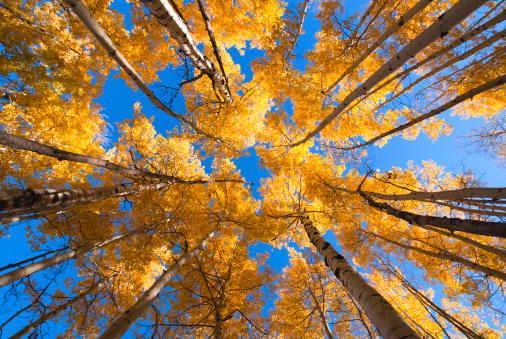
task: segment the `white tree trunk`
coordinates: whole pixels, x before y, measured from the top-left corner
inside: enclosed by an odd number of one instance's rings
[[[308,284],[308,289],[313,300],[315,304],[316,309],[319,313],[322,324],[327,335],[328,339],[334,339],[334,337],[331,331],[326,318],[323,310],[314,292]]]
[[[132,186],[121,185],[83,189],[62,189],[58,190],[52,189],[18,189],[0,190],[0,212],[28,209],[42,209],[47,207],[62,206],[70,206],[77,203],[86,203],[111,198],[137,194],[141,191],[150,189],[157,190],[167,186],[166,182],[148,185],[130,185]]]
[[[202,130],[192,121],[183,115],[180,114],[173,111],[162,103],[148,87],[131,65],[124,57],[116,47],[105,31],[101,27],[84,3],[80,0],[64,0],[67,4],[83,23],[107,52],[125,72],[137,86],[157,108],[187,124],[196,132],[211,139],[216,139],[215,137]]]
[[[159,294],[172,278],[178,273],[182,266],[199,254],[207,243],[214,235],[219,228],[217,227],[212,231],[192,250],[184,253],[178,260],[166,270],[162,274],[149,289],[145,292],[141,298],[110,325],[98,339],[108,339],[119,338],[135,323],[137,319],[143,315]]]
[[[167,28],[170,34],[177,42],[181,50],[191,61],[194,66],[209,76],[213,83],[218,89],[226,101],[231,101],[232,99],[225,82],[222,76],[211,61],[204,55],[200,51],[195,44],[190,34],[187,26],[172,7],[167,0],[141,0],[148,9],[157,19],[160,24]]]
[[[474,246],[488,252],[496,255],[505,259],[506,259],[506,250],[501,249],[487,245],[481,243],[471,239],[455,233],[451,233],[446,231],[441,230],[437,228],[429,226],[415,225],[424,229],[444,235],[444,236],[460,240],[472,246]]]
[[[433,69],[422,76],[415,81],[411,83],[396,94],[387,100],[383,101],[380,106],[375,107],[375,110],[379,110],[384,107],[398,98],[402,95],[409,92],[413,88],[425,80],[448,68],[453,65],[468,58],[469,57],[492,45],[505,37],[506,37],[506,29],[493,35],[493,36],[472,48],[464,53],[457,56],[445,62],[441,65]]]
[[[106,240],[81,246],[71,250],[46,259],[25,266],[0,276],[0,288],[11,283],[35,273],[59,264],[68,260],[77,258],[82,255],[120,240],[144,230],[141,227],[140,229],[134,230],[122,235],[114,236]]]
[[[385,203],[378,203],[363,192],[361,195],[371,207],[403,220],[411,224],[418,225],[429,225],[451,231],[456,231],[469,233],[478,235],[493,236],[493,237],[506,238],[506,223],[498,222],[453,218],[429,216],[403,211],[395,208]]]
[[[480,272],[484,273],[485,275],[494,277],[504,281],[506,281],[506,273],[478,264],[449,252],[442,249],[439,249],[441,253],[434,252],[422,249],[414,246],[406,245],[371,232],[365,232],[367,233],[402,248],[420,253],[431,257],[458,263],[471,269]]]
[[[426,47],[435,42],[438,38],[443,37],[454,27],[465,19],[477,9],[487,2],[486,0],[461,0],[437,19],[435,22],[409,43],[398,53],[372,75],[363,83],[354,90],[326,117],[322,120],[314,130],[309,133],[301,140],[290,145],[290,147],[295,147],[308,141],[319,133],[351,104],[355,100],[366,93],[416,55]]]
[[[415,125],[420,122],[440,114],[473,97],[496,87],[503,85],[506,81],[506,75],[502,75],[470,90],[456,97],[450,101],[437,108],[434,109],[411,120],[406,123],[383,133],[363,143],[354,146],[339,148],[343,150],[351,150],[367,146],[373,144],[373,143],[390,135],[397,133]]]
[[[363,310],[384,339],[397,339],[420,338],[420,336],[410,327],[393,307],[349,265],[347,261],[324,239],[313,225],[307,214],[299,211],[300,219],[311,242],[317,249],[324,258],[326,264],[331,268],[333,272],[346,289],[347,289]]]
[[[506,10],[503,11],[485,23],[471,30],[459,37],[450,44],[444,47],[412,66],[390,78],[372,91],[360,99],[360,101],[375,93],[382,88],[383,88],[392,82],[408,74],[424,65],[429,62],[456,48],[461,45],[470,40],[479,34],[493,27],[506,19]]]
[[[31,332],[39,326],[45,322],[51,319],[61,312],[65,310],[74,304],[79,302],[79,301],[83,300],[90,294],[97,289],[100,285],[99,283],[95,283],[92,287],[88,288],[86,292],[82,293],[74,298],[61,305],[60,305],[53,310],[43,316],[37,320],[31,323],[10,337],[9,339],[18,339]]]
[[[417,14],[425,9],[433,0],[419,0],[410,10],[400,17],[400,19],[387,29],[367,50],[362,53],[346,71],[342,73],[340,77],[326,90],[326,93],[330,92],[333,89],[348,75],[364,61],[377,48],[386,40],[394,34],[407,22],[413,17]]]

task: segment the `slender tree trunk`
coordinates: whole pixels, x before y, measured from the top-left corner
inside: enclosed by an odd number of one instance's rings
[[[209,37],[213,48],[213,52],[220,67],[223,77],[225,81],[225,85],[228,92],[230,94],[230,89],[228,85],[228,81],[222,60],[219,51],[214,34],[214,30],[212,28],[210,21],[210,17],[206,9],[206,5],[204,0],[197,0],[201,14],[204,20]]]
[[[229,280],[230,282],[232,266],[229,266],[224,282],[221,285],[218,301],[215,305],[215,324],[213,330],[213,339],[223,339],[223,334],[222,330],[224,321],[229,319],[228,315],[225,319],[222,315],[222,313],[225,307],[225,303],[226,293]]]
[[[148,190],[152,189],[157,190],[167,186],[166,182],[148,185],[130,185],[132,186],[121,185],[83,189],[62,189],[58,190],[52,189],[18,189],[0,190],[0,212],[28,209],[35,209],[58,206],[70,206],[76,203],[86,203],[111,198],[137,194],[143,190]]]
[[[148,9],[156,18],[160,24],[167,28],[170,34],[177,42],[181,51],[189,58],[194,66],[209,76],[213,83],[218,89],[226,101],[232,101],[231,95],[228,90],[224,79],[211,61],[204,55],[200,51],[194,42],[189,32],[188,28],[182,19],[172,7],[167,0],[141,0]]]
[[[411,224],[418,225],[428,225],[451,231],[451,232],[456,231],[502,238],[506,238],[506,224],[499,222],[490,222],[455,218],[439,217],[421,215],[396,209],[385,203],[378,203],[365,194],[361,194],[370,206],[376,209],[384,212],[390,215],[406,221]]]
[[[346,76],[350,74],[375,50],[386,40],[394,34],[407,22],[417,14],[425,9],[433,0],[419,0],[410,10],[400,17],[400,19],[391,26],[371,45],[362,53],[346,71],[342,73],[340,77],[326,90],[326,94],[327,93],[334,89]]]
[[[308,289],[312,298],[316,308],[320,316],[321,321],[328,338],[329,339],[334,339],[334,336],[333,336],[329,326],[322,308],[314,292],[308,284]]]
[[[121,235],[114,236],[106,240],[99,242],[84,245],[71,250],[37,262],[25,266],[0,276],[0,287],[2,287],[32,274],[59,264],[68,260],[77,258],[82,255],[123,239],[127,237],[139,233],[144,228],[140,228]]]
[[[435,22],[409,43],[398,53],[372,75],[363,83],[354,90],[326,117],[318,125],[314,130],[309,133],[301,140],[290,145],[290,147],[295,147],[306,142],[318,134],[351,104],[355,100],[366,93],[416,55],[425,48],[437,40],[438,38],[443,37],[454,27],[460,23],[481,6],[487,2],[486,0],[461,0],[437,19]]]
[[[412,83],[405,87],[399,92],[383,102],[378,106],[373,109],[379,110],[398,98],[405,93],[409,92],[413,88],[425,80],[435,75],[441,71],[448,68],[453,65],[461,61],[466,59],[471,56],[486,48],[491,46],[498,41],[502,39],[506,36],[506,29],[497,33],[488,39],[474,47],[462,54],[461,54],[454,58],[447,61],[441,65],[433,69],[429,72],[425,74]]]
[[[506,213],[502,212],[498,212],[487,210],[483,210],[468,208],[463,207],[459,206],[456,206],[450,203],[439,201],[426,200],[422,202],[430,203],[434,204],[451,208],[453,210],[455,210],[463,212],[470,214],[484,215],[487,216],[506,217]]]
[[[300,219],[311,242],[325,259],[325,263],[330,267],[339,280],[355,299],[384,339],[397,339],[420,338],[418,334],[408,325],[394,308],[348,264],[348,262],[322,237],[305,212],[299,212]]]
[[[390,78],[372,91],[368,93],[365,97],[361,98],[360,101],[373,94],[391,83],[396,80],[407,75],[413,71],[421,67],[427,63],[439,57],[463,44],[471,39],[480,33],[485,31],[506,19],[506,10],[503,11],[490,20],[474,29],[471,30],[459,37],[450,44],[446,46],[435,52],[421,61],[401,72]]]
[[[506,199],[506,188],[498,187],[499,188],[489,187],[474,187],[470,188],[466,188],[453,190],[448,190],[436,192],[414,192],[406,194],[384,194],[367,191],[357,191],[341,188],[337,188],[338,190],[352,194],[364,194],[368,196],[384,200],[399,201],[417,200],[418,201],[426,202],[426,200],[448,200],[457,201],[457,199],[470,198],[487,198],[493,201],[501,199]]]
[[[184,253],[178,260],[166,270],[162,274],[148,290],[137,301],[137,302],[126,311],[109,326],[99,338],[100,339],[106,339],[119,338],[136,322],[138,318],[142,316],[175,274],[178,273],[182,266],[199,254],[207,243],[214,235],[218,229],[217,227],[212,231],[192,250]]]
[[[51,319],[63,311],[75,304],[85,299],[89,295],[97,289],[100,285],[99,283],[95,283],[89,288],[87,290],[76,297],[57,307],[37,320],[31,323],[15,334],[8,339],[18,339],[28,334],[45,322]]]
[[[379,140],[413,126],[418,123],[440,114],[469,99],[471,99],[475,96],[506,83],[506,75],[502,75],[464,93],[456,97],[452,100],[441,106],[417,117],[400,126],[380,134],[366,142],[353,146],[339,148],[342,150],[352,150],[370,145]]]
[[[434,227],[429,226],[415,225],[421,228],[434,232],[438,233],[447,237],[453,238],[464,242],[472,246],[474,246],[488,252],[496,255],[502,258],[506,259],[506,251],[498,248],[487,245],[481,243],[471,239],[458,234],[454,233],[447,232]]]
[[[307,10],[309,2],[309,0],[304,0],[299,20],[297,32],[294,39],[292,43],[292,45],[287,56],[287,59],[291,58],[290,57],[293,53],[295,49],[298,40],[302,32],[304,20],[307,14]]]
[[[83,23],[107,52],[125,72],[137,86],[157,108],[187,124],[196,132],[211,139],[216,139],[215,137],[202,130],[192,121],[183,115],[180,114],[173,111],[162,103],[148,87],[131,65],[118,50],[112,41],[93,16],[84,3],[80,0],[64,0],[67,4]]]
[[[458,330],[469,338],[478,339],[483,339],[484,337],[480,335],[468,327],[436,304],[430,299],[417,289],[402,276],[401,274],[390,268],[387,268],[387,272],[391,273],[400,281],[402,285],[418,299],[422,305],[426,305],[435,311],[446,320],[456,327]]]
[[[0,271],[2,271],[15,267],[20,267],[20,266],[29,262],[32,262],[36,260],[41,258],[45,258],[50,255],[56,253],[68,250],[68,246],[58,250],[49,251],[45,253],[35,256],[31,258],[27,259],[14,263],[9,264],[2,267],[0,267]]]
[[[485,275],[494,277],[501,280],[506,281],[506,273],[501,272],[497,270],[475,263],[469,260],[465,259],[447,251],[440,249],[438,249],[445,253],[439,253],[426,250],[413,246],[403,244],[374,233],[370,232],[365,232],[372,235],[385,241],[405,249],[414,251],[431,257],[458,263],[471,269],[480,272],[484,273]]]

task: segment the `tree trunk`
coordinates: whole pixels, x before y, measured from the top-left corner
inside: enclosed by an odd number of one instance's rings
[[[214,31],[212,28],[210,21],[210,17],[206,9],[206,6],[204,0],[197,0],[201,14],[205,23],[208,34],[213,48],[213,52],[220,67],[225,83],[227,90],[230,94],[230,89],[228,85],[228,81],[224,67],[214,35]]]
[[[335,189],[351,194],[365,195],[383,200],[400,201],[417,200],[415,201],[427,202],[427,200],[448,200],[467,203],[459,200],[466,198],[486,198],[491,199],[492,202],[502,199],[506,199],[506,188],[498,187],[499,188],[489,187],[475,187],[441,191],[435,192],[414,192],[406,194],[385,194],[367,191],[350,190],[345,188],[335,187]]]
[[[185,184],[194,183],[205,183],[203,180],[191,181],[182,180],[176,177],[167,175],[153,173],[142,170],[129,168],[118,165],[102,159],[61,150],[55,147],[49,146],[1,131],[0,132],[0,144],[18,149],[29,151],[61,160],[65,160],[73,162],[87,164],[111,170],[122,174],[147,177],[162,180],[168,183],[181,183]]]
[[[68,260],[77,258],[82,255],[120,240],[144,230],[143,228],[137,229],[122,235],[114,236],[106,240],[99,242],[84,245],[71,250],[43,260],[25,266],[0,276],[0,287],[2,287],[32,274],[59,264]]]
[[[207,243],[214,235],[219,228],[217,227],[212,231],[192,250],[184,253],[178,260],[166,270],[162,274],[149,289],[145,292],[141,298],[110,325],[98,339],[106,339],[119,338],[135,323],[137,319],[143,315],[159,294],[172,278],[181,268],[185,264],[199,254]]]
[[[485,275],[494,277],[501,280],[506,281],[506,273],[501,272],[497,270],[478,264],[466,259],[460,257],[443,249],[438,249],[446,253],[439,253],[426,250],[413,246],[403,244],[374,233],[372,232],[365,232],[372,235],[385,241],[405,249],[415,251],[431,257],[458,263],[471,269],[480,272],[484,273]]]
[[[37,320],[31,323],[15,334],[8,339],[17,339],[21,338],[32,331],[45,322],[51,319],[61,312],[65,310],[74,304],[79,302],[79,301],[83,300],[90,294],[97,289],[101,285],[98,283],[94,283],[91,287],[87,289],[87,291],[83,293],[61,305],[60,305],[53,310],[43,316]]]
[[[343,150],[351,150],[367,146],[390,135],[391,135],[406,129],[424,120],[428,119],[446,111],[451,108],[486,91],[502,85],[506,82],[506,75],[502,75],[464,93],[456,97],[452,100],[441,106],[417,117],[400,126],[380,134],[366,142],[354,146],[339,148]]]
[[[62,189],[58,190],[52,189],[18,189],[0,190],[0,212],[21,210],[26,209],[34,209],[57,206],[70,206],[76,203],[87,203],[104,199],[138,194],[140,191],[152,189],[157,190],[167,186],[166,182],[157,184],[145,185],[130,185],[132,186],[121,185],[83,189]]]
[[[394,308],[348,264],[348,262],[322,237],[305,212],[299,212],[301,222],[311,242],[317,249],[324,258],[326,264],[331,267],[334,274],[355,299],[384,339],[397,339],[420,338],[418,334],[408,325]]]
[[[386,40],[394,34],[407,22],[413,17],[417,14],[425,9],[433,0],[419,0],[410,10],[400,17],[400,19],[391,26],[365,51],[357,58],[354,62],[326,91],[326,93],[330,92],[333,89],[348,75],[352,73],[354,69],[358,67],[362,61],[363,61]]]
[[[474,246],[488,252],[496,255],[502,258],[506,259],[506,250],[504,250],[487,245],[481,243],[471,239],[458,234],[454,233],[447,232],[434,227],[429,226],[415,225],[421,228],[434,232],[438,233],[447,237],[453,238],[464,242],[472,246]]]
[[[445,36],[450,30],[461,22],[481,6],[487,2],[486,0],[461,0],[437,19],[437,21],[412,40],[398,53],[372,75],[363,83],[354,90],[326,117],[318,125],[314,130],[309,133],[301,140],[290,145],[290,147],[295,147],[306,142],[318,134],[351,104],[355,100],[359,97],[365,94],[376,85],[398,69],[405,63],[439,38]]]
[[[206,56],[202,54],[193,41],[187,26],[172,7],[167,0],[141,0],[146,7],[156,18],[160,24],[167,28],[170,34],[177,42],[181,51],[189,58],[194,66],[209,76],[213,83],[218,89],[227,102],[232,101],[231,95],[228,90],[224,79],[211,61]]]
[[[315,304],[315,306],[320,316],[320,318],[326,334],[327,334],[328,339],[334,339],[334,336],[333,336],[325,316],[325,314],[314,292],[308,284],[308,289],[313,300]]]
[[[388,85],[395,80],[407,75],[413,71],[421,67],[430,61],[431,61],[456,48],[464,43],[468,41],[480,33],[485,31],[506,19],[506,9],[493,18],[481,25],[476,28],[471,30],[459,37],[450,44],[435,52],[421,61],[401,72],[390,78],[365,96],[360,99],[360,101],[364,100],[367,97],[375,93],[382,88]]]
[[[148,87],[131,65],[118,50],[107,34],[98,23],[84,3],[80,0],[64,0],[67,4],[99,42],[107,52],[125,72],[137,86],[157,108],[187,124],[196,132],[211,139],[216,139],[215,137],[202,130],[192,121],[183,115],[180,114],[173,111],[162,103]]]
[[[297,32],[292,43],[292,45],[287,55],[287,60],[292,55],[295,49],[298,40],[302,32],[304,20],[307,14],[307,10],[309,2],[309,0],[304,0],[304,3],[303,3],[299,21],[298,26]]]
[[[433,69],[429,72],[425,74],[412,83],[405,87],[399,92],[383,102],[378,106],[373,109],[379,110],[387,105],[391,102],[398,98],[405,93],[409,92],[413,88],[425,80],[431,77],[457,63],[468,58],[469,57],[488,47],[492,46],[493,44],[502,39],[506,36],[506,29],[493,35],[493,36],[474,47],[462,54],[461,54],[454,58],[447,61],[441,65]]]
[[[385,203],[378,203],[365,194],[361,194],[370,206],[376,209],[384,212],[390,215],[406,221],[411,224],[418,225],[428,225],[448,230],[452,232],[456,231],[502,238],[506,238],[506,224],[501,222],[490,222],[455,218],[439,217],[421,215],[396,209]]]

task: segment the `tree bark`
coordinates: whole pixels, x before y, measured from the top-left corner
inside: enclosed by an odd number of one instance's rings
[[[485,31],[506,19],[506,10],[503,11],[490,20],[474,29],[471,30],[459,37],[450,44],[446,46],[434,53],[412,66],[390,78],[372,91],[368,93],[365,97],[361,98],[360,101],[364,100],[367,97],[375,93],[382,88],[388,85],[392,82],[404,76],[421,67],[430,61],[431,61],[456,48],[464,43],[468,41],[480,33]]]
[[[394,308],[348,264],[348,262],[322,237],[305,212],[299,211],[299,217],[310,240],[324,258],[325,262],[332,270],[335,275],[343,285],[347,289],[363,310],[384,339],[419,338],[421,337],[408,325]]]
[[[502,39],[506,36],[506,29],[493,35],[493,36],[474,47],[462,54],[461,54],[454,58],[447,61],[443,64],[433,69],[429,72],[425,74],[412,83],[405,87],[399,92],[383,102],[378,106],[373,109],[379,110],[387,105],[391,102],[398,98],[405,93],[409,92],[413,88],[425,80],[431,77],[457,63],[468,58],[469,57],[488,47],[492,46],[493,44]]]
[[[329,326],[322,308],[314,292],[308,284],[308,289],[313,300],[315,304],[315,306],[320,316],[320,318],[326,334],[327,334],[328,339],[334,339],[334,336],[333,336]]]
[[[394,72],[409,60],[415,56],[426,47],[435,42],[438,38],[443,37],[454,27],[460,23],[481,6],[487,2],[486,0],[461,0],[437,19],[437,21],[430,26],[409,43],[398,53],[372,75],[363,83],[354,90],[326,117],[318,125],[314,130],[309,133],[301,140],[290,145],[290,147],[295,147],[306,142],[318,134],[351,104],[355,100],[360,96],[365,94],[381,81]]]
[[[207,243],[214,235],[219,228],[217,227],[212,231],[192,250],[184,253],[178,260],[166,270],[162,274],[148,290],[137,301],[137,302],[126,311],[109,326],[99,338],[100,339],[106,339],[119,338],[135,323],[137,319],[143,315],[159,294],[172,278],[181,268],[185,264],[199,254]]]
[[[428,256],[457,263],[467,267],[473,270],[484,273],[485,275],[494,277],[501,280],[506,281],[506,273],[478,264],[442,249],[438,249],[445,253],[439,253],[426,250],[413,246],[403,244],[374,233],[372,232],[365,232],[372,235],[385,241],[405,249],[414,251]]]
[[[474,246],[488,252],[496,255],[502,258],[506,259],[506,251],[498,248],[487,245],[481,243],[471,239],[458,234],[454,233],[447,232],[434,227],[429,226],[415,225],[421,228],[434,232],[438,233],[447,237],[453,238],[464,242],[472,246]]]
[[[502,238],[506,238],[506,224],[501,222],[490,222],[455,218],[439,217],[421,215],[396,209],[385,203],[378,203],[365,194],[361,194],[361,195],[371,207],[384,212],[390,215],[406,221],[411,224],[417,225],[428,225],[451,231],[451,232],[456,231],[470,233],[480,235],[490,236]]]
[[[208,34],[213,48],[213,52],[220,67],[225,83],[226,88],[229,94],[230,93],[230,89],[228,85],[228,81],[224,67],[214,35],[214,31],[212,28],[210,21],[210,17],[206,9],[206,6],[204,0],[197,0],[201,14],[205,23]]]
[[[357,194],[361,195],[364,194],[368,196],[384,200],[399,201],[417,200],[418,201],[426,202],[426,200],[448,200],[457,201],[457,199],[470,198],[487,198],[492,200],[491,202],[501,199],[506,199],[506,188],[498,187],[499,188],[489,187],[470,187],[472,188],[467,188],[452,190],[448,190],[436,192],[414,192],[406,194],[384,194],[367,191],[358,191],[341,188],[335,188],[341,191],[351,194]]]
[[[58,206],[70,206],[76,203],[86,203],[111,198],[138,194],[140,191],[152,189],[157,190],[167,186],[166,182],[157,184],[143,185],[130,185],[132,186],[121,185],[83,189],[62,189],[58,190],[52,189],[18,189],[0,190],[0,212],[21,210],[26,209],[34,209]]]
[[[183,115],[175,112],[163,104],[148,87],[131,65],[118,50],[110,38],[98,23],[84,3],[80,0],[64,0],[67,4],[83,23],[107,52],[125,72],[137,86],[148,98],[155,106],[164,112],[174,117],[190,126],[194,131],[202,135],[211,139],[217,139],[214,136],[202,130],[192,121]]]
[[[89,288],[88,288],[86,292],[82,293],[74,298],[61,305],[60,305],[53,310],[43,316],[37,320],[31,323],[15,334],[8,339],[18,339],[31,332],[39,326],[45,322],[51,319],[61,312],[82,300],[83,300],[90,294],[97,289],[100,285],[99,283],[95,283]]]
[[[417,14],[425,9],[433,0],[419,0],[410,10],[400,17],[400,19],[387,29],[367,50],[362,53],[346,71],[342,73],[340,77],[326,90],[326,94],[327,93],[334,89],[347,75],[351,74],[354,69],[358,67],[361,62],[363,61],[386,40],[394,34],[407,22]]]
[[[441,106],[417,117],[400,126],[385,132],[363,143],[353,146],[339,148],[342,150],[351,150],[367,146],[390,135],[391,135],[406,129],[420,122],[440,114],[469,99],[486,91],[502,85],[506,82],[506,75],[502,75],[464,93],[456,97],[452,100]]]
[[[298,26],[297,32],[295,36],[293,43],[292,41],[292,46],[289,51],[287,56],[287,60],[292,55],[295,49],[298,40],[302,32],[304,20],[306,15],[307,15],[307,10],[309,2],[309,0],[304,0],[304,3],[303,3],[299,21]]]
[[[195,44],[190,34],[187,26],[172,7],[167,0],[141,0],[146,7],[156,18],[161,25],[167,28],[170,34],[177,42],[181,50],[191,61],[194,66],[209,76],[213,83],[218,89],[227,102],[232,101],[231,95],[228,90],[224,79],[211,61],[204,55],[200,51]]]
[[[114,236],[104,241],[87,244],[49,258],[25,266],[0,276],[0,287],[2,287],[32,274],[59,264],[68,260],[77,258],[82,255],[123,239],[127,237],[138,233],[144,229],[140,228],[122,235]]]

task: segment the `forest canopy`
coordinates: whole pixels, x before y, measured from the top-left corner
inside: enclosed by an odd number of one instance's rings
[[[113,2],[109,0],[0,0],[0,235],[4,250],[0,273],[0,336],[15,338],[121,337],[180,338],[501,338],[506,333],[506,188],[490,186],[472,167],[451,172],[432,160],[430,152],[415,155],[425,161],[375,170],[373,154],[390,143],[403,144],[425,137],[434,142],[452,133],[450,115],[462,119],[468,134],[460,142],[461,149],[493,159],[503,170],[506,163],[505,94],[506,9],[504,0],[377,0],[351,5],[343,0],[308,0],[283,2],[279,0],[134,0]],[[384,164],[397,155],[380,152]]]

